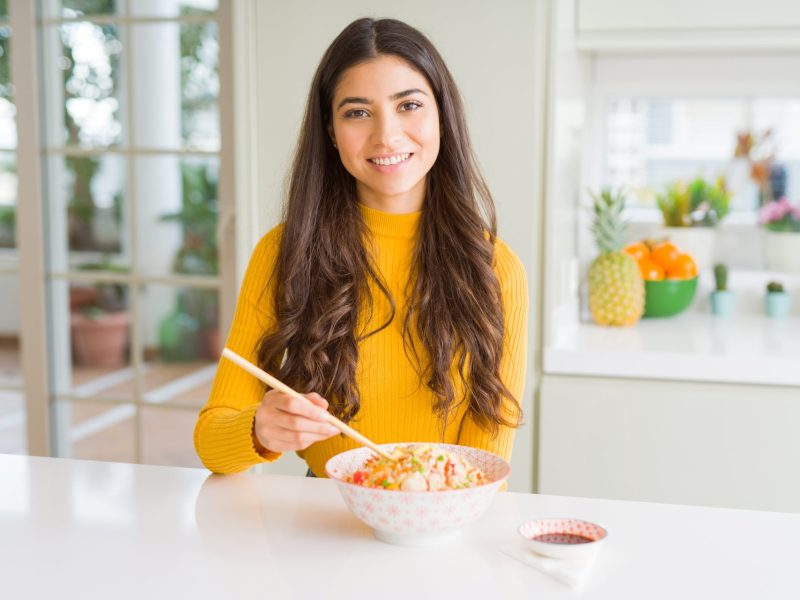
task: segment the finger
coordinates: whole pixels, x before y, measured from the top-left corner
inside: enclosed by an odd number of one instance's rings
[[[321,396],[317,393],[310,393],[308,394],[304,394],[305,397],[317,406],[318,406],[326,410],[328,409],[329,404],[326,399]]]
[[[285,396],[283,401],[278,404],[277,408],[283,412],[304,417],[317,421],[327,421],[328,415],[327,411],[322,408],[303,398],[298,398],[291,396]]]
[[[329,437],[334,434],[338,433],[338,429],[331,425],[317,420],[313,420],[285,413],[273,421],[273,428],[302,433],[309,433]]]
[[[284,429],[274,429],[271,441],[275,448],[280,448],[284,450],[291,450],[304,449],[316,442],[332,437],[328,435],[320,435],[312,433],[300,432]]]

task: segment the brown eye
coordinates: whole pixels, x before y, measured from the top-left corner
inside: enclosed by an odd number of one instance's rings
[[[402,104],[401,106],[401,110],[406,111],[413,111],[418,109],[422,107],[422,104],[416,101],[410,101]]]

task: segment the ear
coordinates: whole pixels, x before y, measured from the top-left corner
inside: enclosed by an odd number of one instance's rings
[[[335,135],[334,130],[332,124],[327,125],[327,130],[330,138],[335,144]]]

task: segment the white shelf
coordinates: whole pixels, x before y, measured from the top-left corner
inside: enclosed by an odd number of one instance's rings
[[[800,9],[795,2],[788,0],[762,0],[757,3],[746,0],[727,0],[723,2],[690,2],[686,1],[660,2],[633,0],[579,0],[575,23],[577,46],[582,49],[596,51],[636,51],[759,50],[796,49],[800,44]]]
[[[659,319],[644,319],[634,327],[624,328],[601,327],[591,323],[580,323],[544,353],[544,373],[705,382],[741,383],[792,386],[800,386],[800,318],[772,319],[759,315],[737,315],[729,319],[717,318],[702,312],[687,312],[675,317]]]

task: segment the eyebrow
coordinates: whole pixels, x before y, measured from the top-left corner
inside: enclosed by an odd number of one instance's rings
[[[338,110],[347,103],[360,104],[371,104],[374,102],[369,99],[361,97],[345,97],[338,105],[336,110]],[[427,96],[428,94],[422,90],[415,88],[414,89],[410,89],[393,94],[389,99],[392,100],[397,100],[415,93],[420,93]]]

